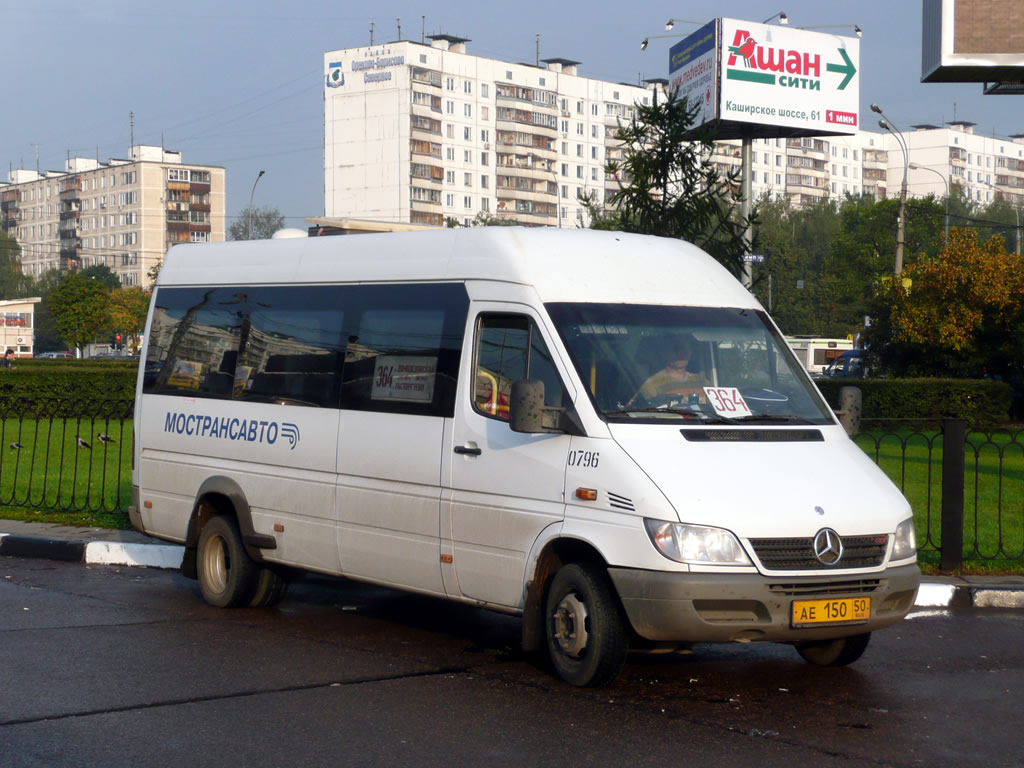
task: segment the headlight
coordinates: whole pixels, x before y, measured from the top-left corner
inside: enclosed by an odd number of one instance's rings
[[[693,564],[745,565],[752,565],[733,533],[724,529],[645,519],[645,526],[654,546],[664,556],[675,561]]]
[[[913,518],[909,518],[898,525],[894,535],[893,549],[891,559],[895,561],[908,559],[916,556],[916,539]]]

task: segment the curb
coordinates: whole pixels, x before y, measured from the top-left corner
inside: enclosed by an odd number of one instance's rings
[[[111,565],[176,569],[180,567],[184,550],[183,546],[93,541],[77,541],[18,535],[0,534],[0,556],[8,556],[28,558],[38,558],[98,565]]]
[[[47,559],[98,565],[179,569],[182,561],[184,546],[175,545],[69,540],[0,533],[0,556]],[[973,608],[996,609],[1024,609],[1024,587],[1000,588],[960,583],[922,581],[913,607],[920,609],[958,609]]]

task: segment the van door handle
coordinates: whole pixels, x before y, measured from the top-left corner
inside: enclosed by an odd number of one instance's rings
[[[456,454],[477,456],[482,454],[482,450],[478,447],[462,446],[455,446],[454,451]]]

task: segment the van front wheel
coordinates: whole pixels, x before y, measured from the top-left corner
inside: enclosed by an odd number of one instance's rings
[[[197,556],[197,575],[204,600],[211,605],[224,608],[246,605],[253,597],[259,576],[258,568],[245,551],[237,525],[233,518],[222,516],[215,516],[206,523],[200,535]]]
[[[574,686],[598,686],[610,683],[616,676],[624,663],[628,648],[628,636],[621,612],[606,573],[602,569],[584,564],[569,564],[559,569],[552,582],[545,605],[546,638],[550,658],[558,676]]]
[[[871,632],[832,640],[797,643],[795,647],[798,652],[805,661],[818,666],[845,666],[858,660],[867,648]]]

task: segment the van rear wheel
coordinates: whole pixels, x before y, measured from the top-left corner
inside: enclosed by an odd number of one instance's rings
[[[248,604],[255,592],[259,578],[259,567],[251,560],[245,551],[237,525],[233,517],[215,516],[206,523],[200,535],[197,556],[197,575],[204,600],[211,605],[218,607],[236,607]]]
[[[259,569],[257,582],[254,593],[249,603],[249,607],[269,607],[278,604],[286,594],[288,587],[288,581],[276,572],[269,568],[263,567]]]
[[[872,633],[864,633],[858,635],[832,640],[799,643],[795,646],[797,651],[805,661],[818,666],[845,666],[858,660],[867,648]]]
[[[576,686],[600,686],[612,682],[624,664],[628,648],[628,636],[620,609],[607,575],[602,569],[586,564],[568,564],[559,569],[552,582],[545,605],[546,637],[550,659],[558,675],[567,682]]]

